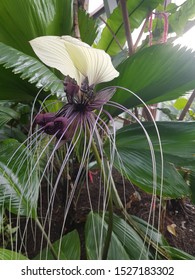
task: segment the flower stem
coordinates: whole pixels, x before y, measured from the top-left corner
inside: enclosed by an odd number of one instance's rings
[[[109,219],[107,233],[104,245],[102,257],[103,260],[106,260],[108,255],[109,248],[111,240],[113,227],[113,208],[112,193],[110,187],[112,186],[110,186],[108,190],[108,209]]]
[[[55,260],[58,260],[58,256],[50,240],[45,231],[43,227],[38,219],[37,217],[35,221],[42,233],[45,239],[46,240],[52,254]]]
[[[104,168],[102,168],[102,159],[101,159],[94,140],[93,138],[92,141],[91,147],[92,149],[98,165],[103,175],[104,181],[107,187],[108,197],[108,209],[109,219],[107,232],[103,249],[102,258],[104,260],[106,260],[108,255],[109,248],[111,240],[113,227],[113,205],[112,196],[111,185],[105,172]],[[89,128],[88,129],[88,133],[90,133]]]

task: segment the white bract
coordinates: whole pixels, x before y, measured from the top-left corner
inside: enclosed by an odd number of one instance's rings
[[[53,67],[59,70],[62,74],[66,76],[68,75],[76,80],[80,86],[85,77],[88,77],[89,85],[97,84],[103,82],[109,81],[113,79],[119,75],[119,74],[115,69],[112,64],[110,56],[102,50],[96,49],[81,41],[70,36],[64,36],[60,37],[56,36],[41,36],[43,37],[38,37],[30,41],[30,43],[34,51],[41,61],[43,62],[48,66]]]

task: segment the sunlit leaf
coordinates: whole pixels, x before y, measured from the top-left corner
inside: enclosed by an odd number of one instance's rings
[[[107,52],[112,56],[117,54],[121,49],[117,43],[112,33],[117,37],[117,40],[123,48],[126,40],[125,31],[125,29],[123,23],[123,19],[120,4],[113,12],[110,16],[107,21],[107,26],[105,26],[100,39],[96,46],[98,48],[103,49]],[[153,10],[158,6],[158,4],[164,2],[161,0],[153,0],[147,1],[139,0],[128,0],[130,1],[126,1],[128,12],[130,23],[132,33],[134,29],[139,27],[143,21],[150,13]]]
[[[195,0],[186,0],[188,1],[184,1],[184,3],[180,6],[179,7],[176,12],[171,14],[169,17],[169,24],[172,32],[176,32],[177,35],[182,35],[185,30],[185,28],[188,22],[188,20],[193,19],[195,15]]]
[[[177,99],[173,105],[177,110],[181,110],[185,108],[184,107],[186,106],[188,100],[186,99],[188,98],[182,97],[181,97]]]

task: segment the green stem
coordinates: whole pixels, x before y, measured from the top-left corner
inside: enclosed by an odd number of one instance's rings
[[[111,240],[113,227],[113,208],[112,193],[110,189],[110,187],[109,186],[108,193],[108,207],[109,219],[107,233],[104,245],[102,257],[103,260],[106,260],[108,255],[109,248]]]
[[[58,260],[58,256],[54,248],[53,247],[53,246],[50,240],[43,227],[37,217],[35,220],[35,221],[42,233],[45,239],[46,240],[52,254],[55,260]]]
[[[106,260],[108,255],[109,248],[111,240],[113,227],[113,206],[112,195],[111,186],[110,182],[109,182],[104,169],[102,167],[102,160],[99,155],[94,139],[92,139],[92,144],[91,146],[95,157],[98,165],[100,168],[102,172],[105,183],[107,187],[108,195],[108,207],[109,219],[107,232],[104,245],[102,257],[103,260]],[[90,132],[88,128],[88,132],[90,135]]]

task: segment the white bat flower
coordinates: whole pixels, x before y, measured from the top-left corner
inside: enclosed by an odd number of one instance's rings
[[[79,127],[92,129],[96,122],[96,111],[101,109],[110,99],[115,91],[114,87],[107,88],[96,93],[94,90],[94,86],[99,83],[109,81],[118,76],[119,74],[112,65],[111,58],[103,50],[95,49],[84,43],[76,39],[69,36],[64,36],[60,37],[56,36],[43,36],[32,40],[30,43],[33,49],[41,61],[47,65],[56,68],[65,76],[64,81],[64,90],[66,94],[67,101],[59,111],[55,113],[40,113],[36,116],[35,123],[41,126],[43,132],[50,135],[55,135],[58,139],[68,141],[74,136],[78,128]]]
[[[53,67],[59,70],[63,75],[68,76],[75,79],[80,87],[81,84],[86,77],[88,78],[89,85],[92,85],[112,80],[120,74],[115,70],[112,64],[110,56],[102,50],[93,48],[87,44],[82,42],[81,41],[70,36],[64,36],[60,37],[56,36],[41,36],[43,37],[38,37],[30,41],[30,43],[34,51],[41,61],[48,66]]]

